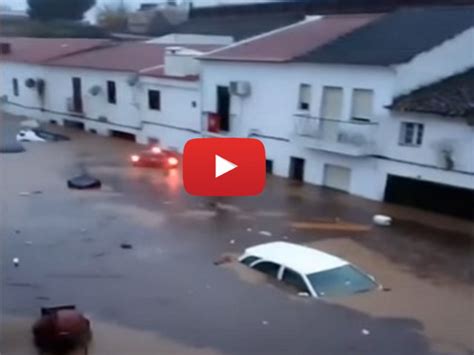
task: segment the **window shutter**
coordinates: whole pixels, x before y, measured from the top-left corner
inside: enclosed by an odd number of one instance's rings
[[[354,89],[352,99],[352,118],[359,119],[363,119],[370,120],[373,115],[373,90],[359,89]]]
[[[323,90],[321,108],[321,118],[328,119],[340,120],[342,117],[342,103],[343,93],[342,88],[338,87],[324,87]]]

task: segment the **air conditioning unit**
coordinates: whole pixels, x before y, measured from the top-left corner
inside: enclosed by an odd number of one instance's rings
[[[75,112],[75,107],[73,97],[72,99],[71,97],[66,99],[66,108],[68,112]]]
[[[108,123],[108,118],[105,116],[99,116],[98,119],[98,121],[106,123],[107,121]]]
[[[230,92],[232,95],[245,97],[250,95],[251,89],[250,83],[246,81],[233,81],[231,82],[230,83]]]
[[[8,95],[2,95],[0,98],[0,103],[7,103],[8,101]]]

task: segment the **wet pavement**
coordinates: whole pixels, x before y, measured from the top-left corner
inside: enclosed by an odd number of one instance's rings
[[[284,179],[269,177],[264,195],[251,198],[228,198],[216,200],[187,196],[182,187],[180,173],[131,168],[126,162],[129,154],[142,148],[130,142],[51,127],[71,137],[69,142],[25,144],[27,151],[19,154],[0,154],[0,169],[2,304],[2,355],[30,355],[29,325],[43,305],[75,304],[92,318],[96,334],[92,355],[223,354],[312,354],[334,355],[343,354],[472,354],[474,326],[472,223],[375,202],[312,186],[295,185]],[[214,266],[213,261],[224,253],[238,254],[248,246],[273,240],[286,240],[310,245],[346,258],[370,272],[392,291],[327,301],[297,297],[237,264]],[[66,189],[66,180],[85,171],[101,179],[104,187],[96,191],[75,191]],[[395,216],[394,226],[387,228],[371,226],[371,216],[379,211]],[[18,126],[18,120],[10,118],[0,121],[0,140],[13,135]],[[133,249],[121,249],[122,243],[131,243]],[[21,261],[18,268],[11,261],[15,257]],[[210,206],[217,201],[218,209]],[[331,222],[339,227],[330,229]]]

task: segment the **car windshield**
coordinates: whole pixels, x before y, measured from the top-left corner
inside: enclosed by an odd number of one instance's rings
[[[322,272],[320,272],[307,275],[309,280],[319,297],[333,297],[350,295],[370,291],[378,287],[378,284],[365,274],[351,265],[347,265]]]

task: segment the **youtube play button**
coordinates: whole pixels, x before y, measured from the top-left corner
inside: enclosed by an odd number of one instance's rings
[[[237,165],[223,158],[218,155],[215,155],[215,176],[216,178],[225,174],[230,171],[231,171],[236,168],[237,168]]]
[[[201,196],[245,196],[258,195],[263,191],[265,184],[265,150],[263,145],[259,140],[246,138],[202,138],[191,140],[187,142],[184,149],[183,166],[183,173],[184,187],[189,194]]]

